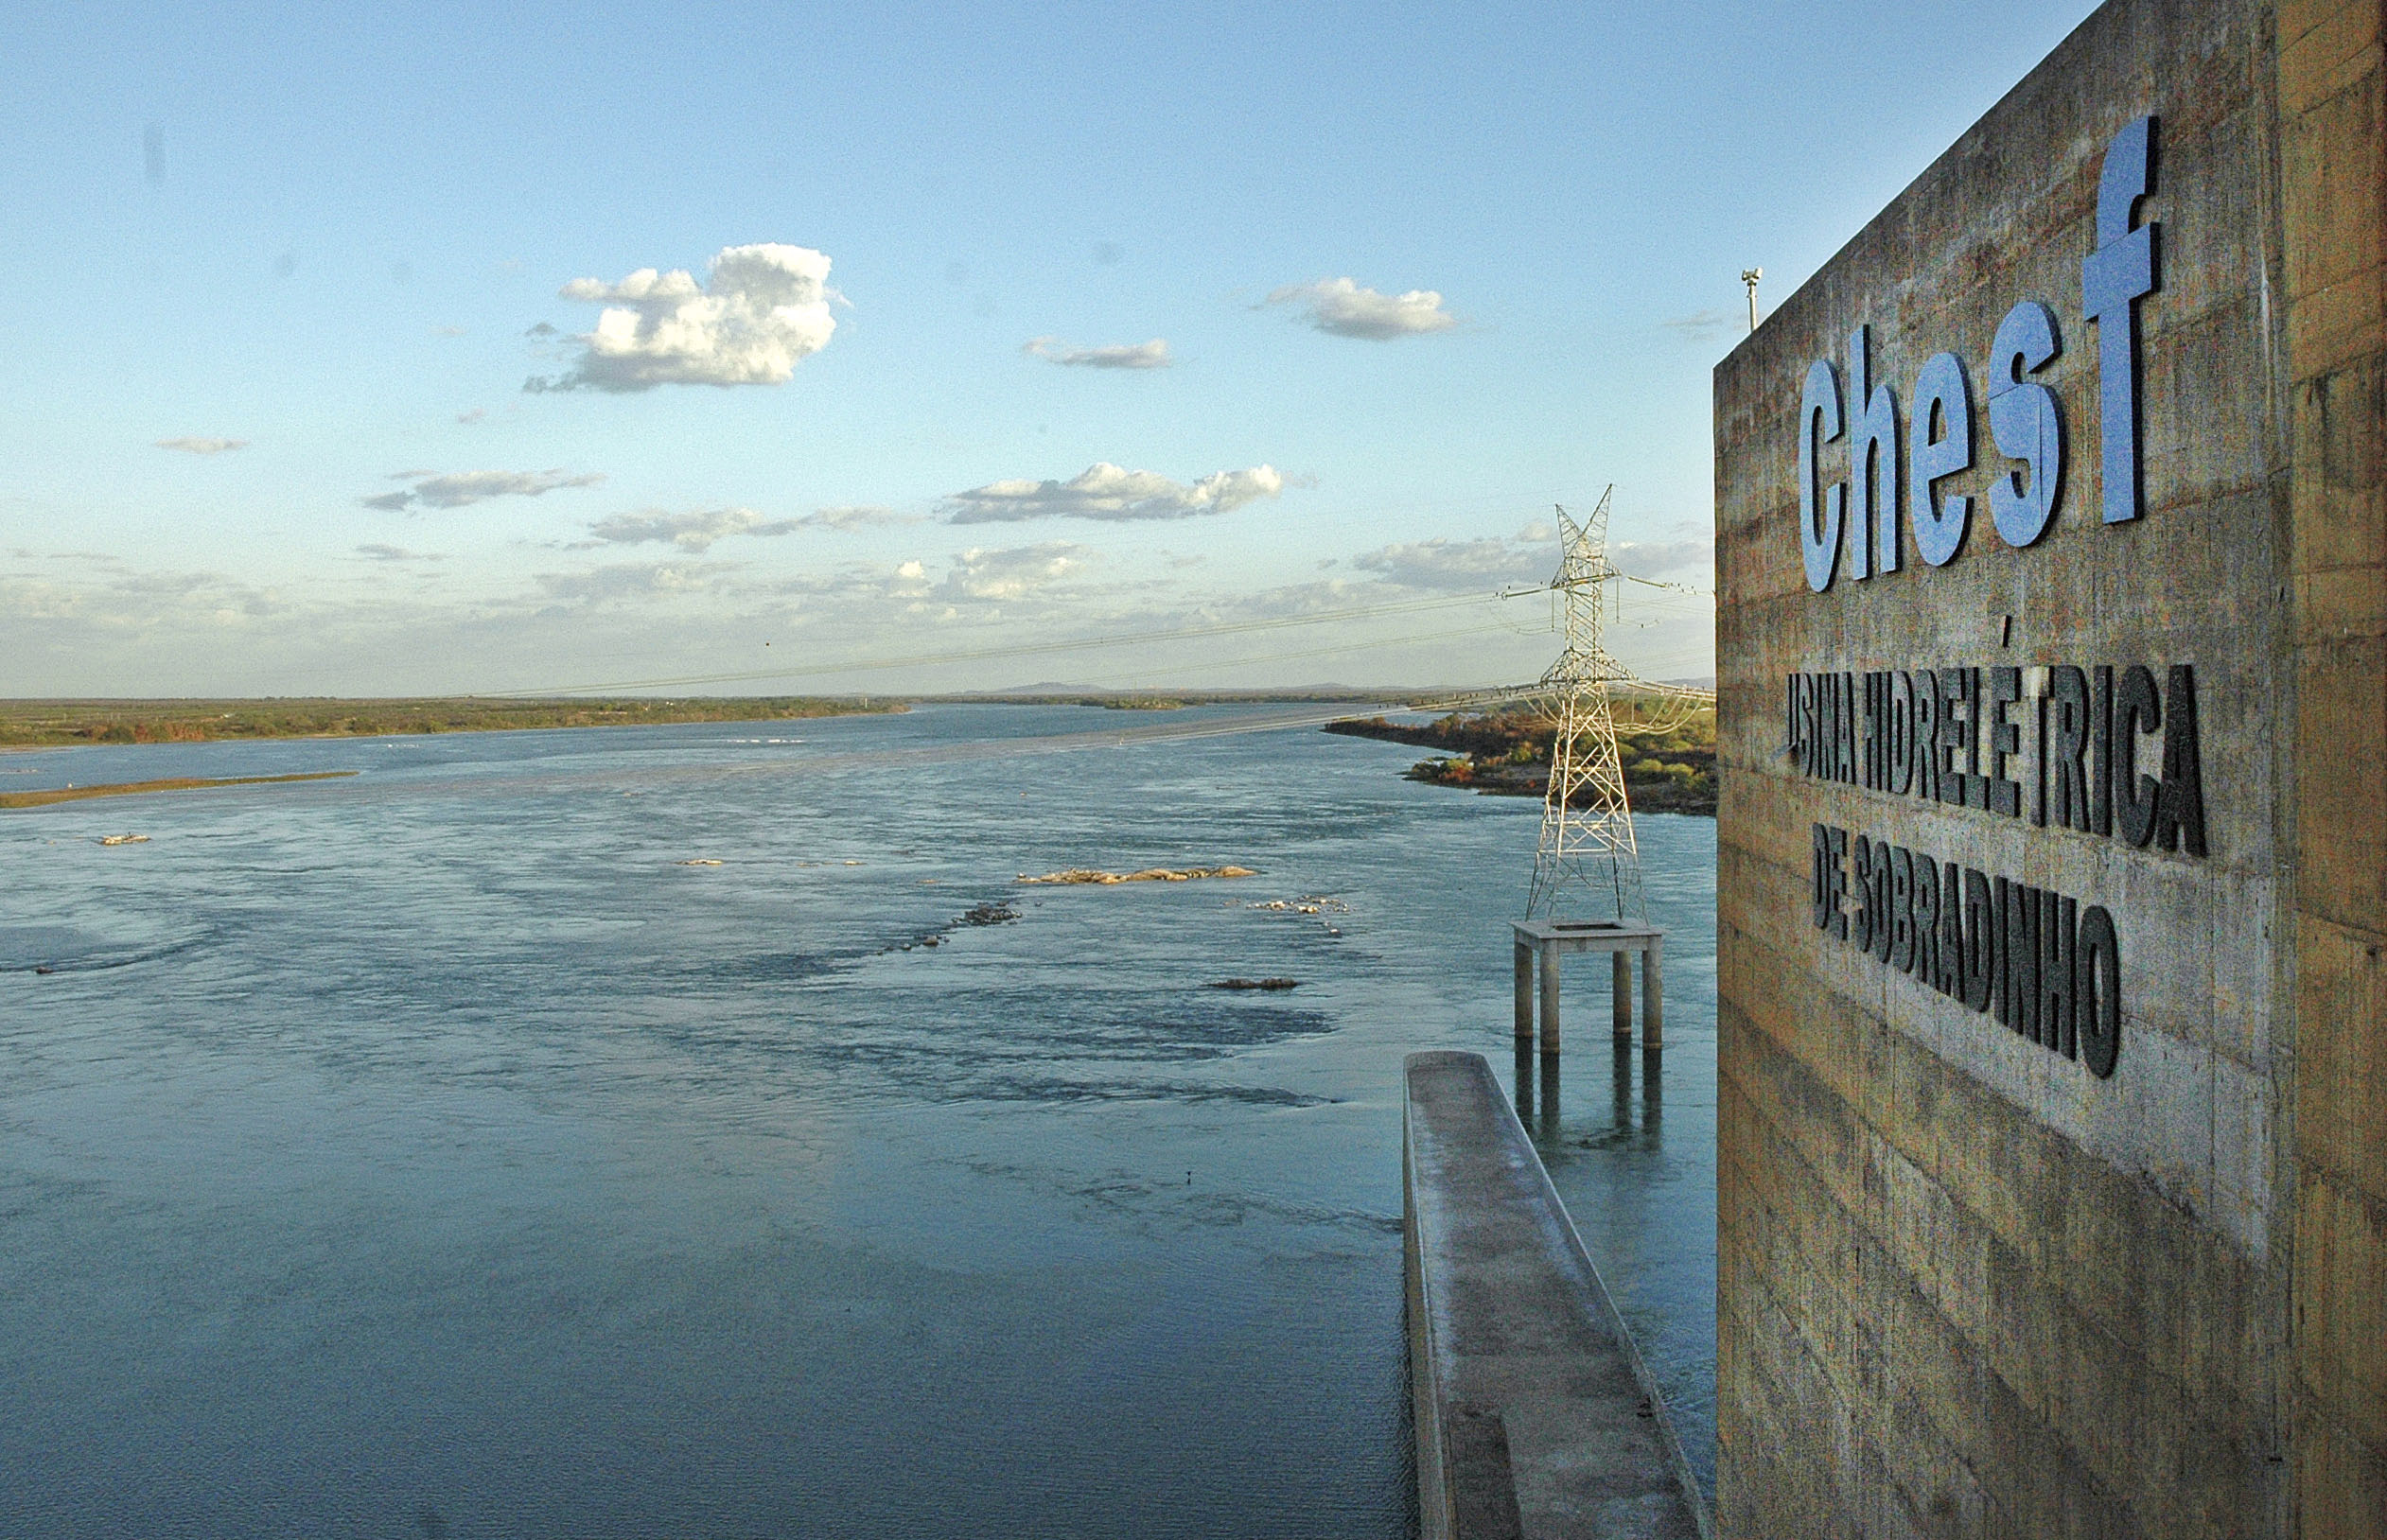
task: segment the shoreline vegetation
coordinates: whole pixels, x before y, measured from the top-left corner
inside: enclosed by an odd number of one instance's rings
[[[1412,766],[1404,777],[1434,784],[1472,789],[1483,795],[1546,797],[1555,724],[1545,712],[1506,708],[1484,713],[1454,713],[1430,723],[1396,723],[1382,717],[1346,719],[1326,725],[1325,732],[1406,744],[1443,751]],[[1656,720],[1661,709],[1621,699],[1616,706],[1617,735],[1629,802],[1635,812],[1716,815],[1715,718],[1711,706],[1668,726]]]
[[[23,810],[93,798],[228,787],[342,779],[358,775],[357,771],[345,770],[242,778],[179,778],[0,793],[0,810]],[[106,844],[141,842],[146,836],[118,836],[101,841]]]
[[[113,744],[193,743],[237,740],[384,736],[623,726],[791,720],[861,714],[900,713],[922,704],[1071,705],[1127,710],[1170,710],[1204,705],[1378,701],[1387,693],[1328,688],[1303,691],[1187,691],[1169,695],[1107,691],[822,697],[540,698],[428,697],[384,698],[323,697],[103,699],[0,699],[0,751]]]
[[[1131,710],[1172,710],[1194,705],[1381,699],[1383,693],[1329,690],[1189,692],[1172,695],[1100,691],[895,697],[733,697],[563,699],[273,697],[261,699],[0,700],[0,751],[111,744],[382,736],[648,725],[778,721],[907,711],[914,704],[1066,704]],[[1440,751],[1404,772],[1408,779],[1491,795],[1546,796],[1554,723],[1532,709],[1507,708],[1413,724],[1376,716],[1327,723],[1325,732],[1406,744]],[[1628,796],[1636,811],[1715,815],[1715,714],[1711,707],[1669,725],[1659,720],[1660,706],[1626,700],[1617,703],[1617,728]],[[180,778],[0,794],[0,810],[18,810],[101,796],[326,779],[339,772],[248,778]],[[1075,881],[1119,880],[1120,874],[1087,874]]]
[[[617,726],[786,720],[906,710],[905,698],[740,697],[659,699],[309,698],[0,701],[0,748],[44,748],[105,744],[193,743],[237,740],[382,736]]]

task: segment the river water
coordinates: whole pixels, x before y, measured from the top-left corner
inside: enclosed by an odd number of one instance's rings
[[[1538,806],[1402,781],[1413,749],[1298,730],[1194,738],[1252,709],[1208,707],[1149,719],[1079,708],[937,707],[899,716],[419,738],[145,746],[0,756],[0,788],[355,768],[348,779],[67,804],[0,819],[0,1532],[51,1536],[1403,1536],[1412,1521],[1401,1314],[1399,1059],[1414,1048],[1474,1048],[1512,1075],[1508,919],[1520,910]],[[1668,1048],[1657,1086],[1606,1044],[1604,964],[1570,976],[1572,1047],[1551,1117],[1536,1087],[1529,1119],[1582,1233],[1663,1383],[1695,1467],[1711,1469],[1714,1240],[1713,822],[1659,815],[1639,821],[1652,917],[1668,935]],[[1018,884],[1024,872],[1231,863],[1257,868],[1246,879],[1066,888]],[[1300,980],[1266,995],[1206,988],[1231,976]],[[969,911],[1007,901],[1016,920],[967,924]]]

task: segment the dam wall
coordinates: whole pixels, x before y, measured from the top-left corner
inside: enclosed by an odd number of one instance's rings
[[[2089,19],[1738,346],[1714,373],[1719,684],[1719,1533],[1723,1535],[2346,1536],[2387,1534],[2387,103],[2379,4],[2114,0]]]

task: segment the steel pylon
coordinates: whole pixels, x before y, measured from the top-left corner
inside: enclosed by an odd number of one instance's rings
[[[1551,698],[1555,725],[1550,776],[1526,918],[1638,920],[1644,917],[1641,878],[1614,720],[1613,691],[1633,678],[1604,648],[1601,607],[1606,584],[1622,576],[1606,554],[1611,484],[1588,518],[1578,524],[1562,506],[1555,510],[1562,547],[1559,569],[1551,586],[1564,603],[1564,649],[1536,691]]]

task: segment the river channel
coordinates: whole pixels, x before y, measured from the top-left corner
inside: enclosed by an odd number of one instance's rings
[[[1252,711],[940,707],[884,717],[414,738],[110,747],[0,757],[0,787],[356,769],[353,779],[64,804],[0,818],[0,1532],[54,1536],[1404,1536],[1412,1521],[1401,1319],[1399,1061],[1412,1049],[1466,1047],[1512,1075],[1508,919],[1520,911],[1539,807],[1401,780],[1414,749],[1294,729],[1198,738]],[[1571,1046],[1554,1106],[1529,1118],[1577,1224],[1661,1379],[1702,1479],[1713,1465],[1714,823],[1657,815],[1639,821],[1652,919],[1667,928],[1667,1050],[1657,1084],[1606,1043],[1604,963],[1570,975]],[[1233,864],[1253,877],[1112,885],[1023,885],[1024,873]],[[1217,989],[1227,978],[1298,980],[1283,990]]]

